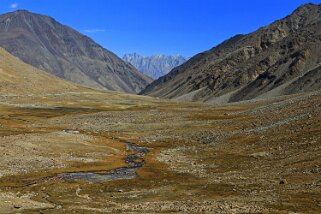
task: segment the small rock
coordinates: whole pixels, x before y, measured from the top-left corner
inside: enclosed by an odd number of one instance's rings
[[[54,208],[58,209],[62,209],[62,205],[58,205]]]
[[[81,132],[74,130],[66,129],[62,131],[66,132],[64,133],[74,134],[78,134]]]
[[[270,155],[270,153],[268,152],[256,152],[258,153],[254,153],[250,155],[250,156],[258,158],[259,157],[266,157]]]

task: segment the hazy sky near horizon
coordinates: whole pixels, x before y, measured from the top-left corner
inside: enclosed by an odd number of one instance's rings
[[[122,57],[124,53],[131,53],[135,52],[143,55],[162,54],[180,54],[186,57],[190,57],[213,47],[225,40],[237,34],[249,33],[289,14],[303,3],[313,3],[320,4],[321,0],[271,0],[267,1],[255,0],[245,0],[241,1],[231,0],[0,0],[0,14],[20,9],[25,9],[33,12],[51,16],[60,22],[71,27],[92,38],[104,47]]]

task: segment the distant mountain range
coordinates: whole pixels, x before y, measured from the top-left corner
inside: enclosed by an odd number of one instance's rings
[[[146,56],[142,56],[136,53],[132,53],[134,54],[125,54],[123,58],[123,60],[131,64],[144,74],[152,78],[153,79],[157,79],[162,76],[166,74],[174,68],[186,62],[186,58],[183,57],[179,55],[160,55]]]
[[[155,81],[139,94],[182,100],[195,101],[202,101],[212,103],[221,103],[241,101],[257,98],[267,98],[282,95],[305,92],[321,89],[321,5],[307,4],[300,7],[290,15],[252,33],[245,35],[238,35],[207,51],[199,54],[193,57],[181,66],[175,68],[168,74]]]
[[[100,46],[91,39],[83,35],[69,27],[61,24],[52,18],[47,16],[36,14],[23,10],[14,11],[0,16],[0,46],[23,61],[47,72],[66,80],[92,87],[134,93],[138,92],[151,82],[150,78],[137,71],[133,66],[117,57],[116,55]]]

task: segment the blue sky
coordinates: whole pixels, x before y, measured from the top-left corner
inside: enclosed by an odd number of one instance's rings
[[[0,0],[0,14],[19,9],[26,9],[30,11],[51,16],[60,22],[70,26],[94,39],[98,43],[120,56],[126,53],[136,52],[143,55],[160,54],[179,54],[188,57],[209,49],[236,34],[251,32],[278,19],[282,18],[289,14],[301,4],[310,2],[320,4],[321,0],[312,0],[308,1],[302,0],[229,0]]]

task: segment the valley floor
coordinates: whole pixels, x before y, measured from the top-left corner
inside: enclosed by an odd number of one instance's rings
[[[321,213],[321,92],[304,95],[297,95],[262,101],[256,101],[220,106],[211,106],[195,103],[183,103],[123,94],[89,91],[79,93],[24,96],[0,96],[0,213],[22,212],[27,213],[145,213],[170,213],[174,212],[201,213]],[[127,142],[147,148],[150,152],[134,161],[146,164],[142,167],[136,169],[137,178],[112,180],[103,182],[90,182],[80,179],[69,180],[56,175],[73,172],[88,172],[100,174],[112,173],[113,169],[128,166],[124,158],[136,153],[128,149]]]

